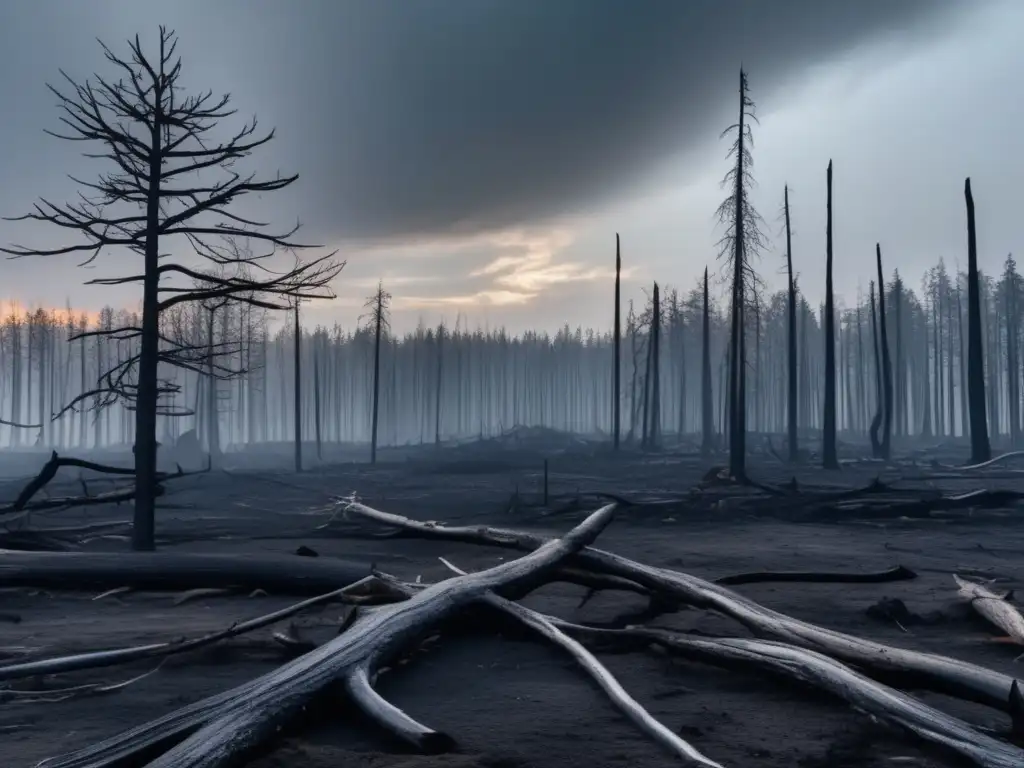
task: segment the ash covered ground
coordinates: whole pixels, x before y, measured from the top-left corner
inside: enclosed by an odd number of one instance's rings
[[[509,438],[454,446],[386,449],[375,467],[362,463],[362,448],[330,449],[302,475],[286,470],[290,448],[225,456],[225,469],[171,481],[158,518],[158,546],[162,551],[293,554],[302,545],[326,557],[367,562],[409,581],[447,578],[442,556],[466,570],[481,570],[513,555],[504,550],[412,538],[376,539],[347,535],[356,525],[335,519],[338,498],[354,493],[369,506],[423,520],[498,526],[555,534],[564,532],[601,504],[600,492],[643,503],[621,510],[596,545],[645,563],[712,578],[753,571],[879,571],[900,564],[919,574],[915,580],[876,584],[764,583],[734,587],[766,607],[840,631],[907,648],[942,653],[1014,675],[1019,649],[990,641],[998,632],[980,621],[957,595],[952,573],[986,577],[1000,591],[1018,588],[1024,576],[1024,529],[1010,503],[895,514],[854,505],[841,512],[800,510],[789,496],[749,504],[708,479],[722,458],[703,458],[682,446],[655,454],[611,453],[579,439],[550,435],[541,440]],[[458,754],[427,757],[413,754],[376,730],[333,691],[252,765],[264,766],[349,766],[382,768],[663,766],[673,759],[623,717],[560,649],[481,621],[450,627],[379,678],[378,690],[407,713],[456,739]],[[846,703],[756,672],[727,670],[638,651],[597,655],[629,692],[659,720],[724,766],[955,766],[952,759],[853,710]],[[156,672],[116,691],[66,694],[73,686],[121,682],[155,669],[154,660],[16,682],[0,694],[3,765],[19,768],[90,744],[270,671],[289,658],[271,634],[279,625],[164,660]],[[293,603],[299,598],[271,593],[181,598],[182,592],[113,594],[18,587],[0,591],[0,651],[7,662],[201,635]],[[799,488],[862,489],[879,476],[893,489],[952,494],[984,488],[1021,488],[1012,466],[980,475],[938,470],[932,461],[962,461],[955,448],[937,449],[887,465],[855,460],[838,472],[786,466],[769,454],[750,459],[751,476],[780,487],[795,476]],[[126,528],[93,524],[128,520],[131,506],[100,505],[33,514],[7,526],[8,531],[89,527],[90,535],[54,534],[69,547],[87,551],[125,551]],[[584,587],[553,583],[526,598],[525,605],[577,622],[621,626],[648,606],[642,596],[602,591],[580,608]],[[740,624],[705,610],[685,609],[655,618],[655,625],[716,636],[750,636]],[[989,709],[921,691],[918,698],[978,725],[1005,728],[1005,717]],[[301,613],[292,623],[318,643],[337,634],[343,608],[333,605]],[[12,499],[46,459],[46,454],[11,454],[0,498]],[[81,471],[63,469],[46,490],[51,497],[79,493]],[[548,459],[548,501],[543,503],[543,459]],[[94,492],[111,483],[83,473]],[[106,454],[103,461],[130,463],[130,455]]]

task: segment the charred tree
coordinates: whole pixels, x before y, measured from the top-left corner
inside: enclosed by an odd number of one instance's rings
[[[839,469],[836,445],[836,371],[835,338],[835,314],[833,288],[832,185],[832,164],[831,159],[827,167],[826,252],[826,276],[824,329],[825,335],[825,376],[822,451],[823,469]]]
[[[702,373],[701,377],[702,453],[706,456],[713,450],[714,434],[714,417],[710,343],[710,322],[708,268],[705,267],[703,278],[702,307]]]
[[[375,464],[378,444],[379,409],[380,395],[380,356],[382,335],[386,336],[389,331],[389,310],[391,295],[383,289],[381,282],[375,294],[368,299],[366,305],[370,310],[368,320],[374,335],[373,382],[371,422],[371,453],[370,458],[371,464]]]
[[[797,339],[796,318],[797,291],[793,268],[792,255],[791,226],[788,185],[784,188],[784,212],[786,239],[786,260],[788,284],[787,319],[787,415],[788,457],[790,462],[797,462],[799,458],[798,427]]]
[[[990,460],[991,456],[986,416],[984,371],[979,278],[978,271],[974,201],[971,188],[970,178],[966,178],[964,191],[967,216],[968,256],[968,393],[970,415],[971,463],[979,463]]]
[[[119,367],[100,376],[100,402],[130,401],[135,416],[135,510],[131,545],[140,551],[154,548],[154,516],[157,487],[157,422],[161,397],[170,390],[159,379],[159,364],[177,365],[173,350],[161,349],[160,312],[176,304],[240,294],[254,300],[267,295],[330,297],[328,282],[342,269],[327,255],[260,282],[242,276],[217,279],[206,288],[195,290],[161,284],[162,278],[196,277],[192,268],[161,258],[161,238],[184,237],[199,256],[215,263],[238,265],[237,254],[227,254],[214,240],[232,237],[255,240],[294,250],[303,246],[289,240],[297,228],[278,234],[227,209],[245,195],[277,191],[293,183],[298,176],[281,176],[266,182],[238,171],[239,163],[273,138],[273,132],[258,138],[254,119],[223,144],[211,139],[219,122],[233,115],[227,96],[215,100],[209,91],[188,97],[182,93],[179,80],[182,69],[173,33],[161,26],[156,59],[145,54],[138,36],[129,43],[130,57],[119,57],[104,45],[105,58],[122,77],[116,81],[97,76],[92,83],[80,84],[65,75],[70,95],[53,88],[68,134],[52,134],[59,138],[100,143],[104,149],[89,156],[110,162],[115,168],[94,182],[80,182],[88,192],[72,204],[58,205],[42,199],[22,220],[44,221],[79,234],[84,241],[50,250],[13,246],[1,250],[14,256],[86,253],[90,264],[108,247],[125,247],[141,257],[143,267],[130,276],[89,280],[93,284],[142,284],[142,321],[133,331],[140,347],[120,363]],[[204,181],[174,184],[203,170]],[[96,393],[82,393],[73,405],[85,402]]]
[[[720,256],[726,257],[732,272],[729,385],[729,472],[737,481],[746,481],[746,388],[745,319],[748,302],[756,302],[758,286],[752,262],[765,243],[760,229],[761,219],[749,199],[749,190],[753,183],[752,131],[750,123],[754,120],[754,101],[749,97],[746,73],[741,68],[739,87],[739,114],[737,123],[727,128],[723,135],[735,134],[728,156],[735,159],[722,184],[731,188],[731,193],[718,209],[719,220],[729,228],[720,242]]]
[[[893,384],[887,332],[885,305],[884,283],[880,245],[876,243],[876,262],[878,278],[878,297],[881,363],[883,390],[883,404],[882,436],[880,443],[882,458],[887,460],[891,458],[891,442],[893,402]]]
[[[614,313],[613,370],[613,391],[612,396],[613,404],[612,413],[613,435],[613,448],[618,452],[620,444],[621,418],[621,337],[620,308],[621,295],[620,291],[621,263],[620,236],[616,232],[616,255],[615,278]]]

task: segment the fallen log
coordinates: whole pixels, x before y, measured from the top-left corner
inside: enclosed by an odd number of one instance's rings
[[[797,583],[884,583],[916,579],[918,574],[908,568],[900,565],[883,571],[864,573],[819,572],[802,572],[798,571],[782,572],[755,572],[732,575],[715,579],[716,584],[733,586],[746,584],[786,582]]]
[[[605,693],[616,707],[642,731],[677,757],[688,763],[705,768],[723,768],[721,764],[708,758],[657,720],[632,698],[605,667],[581,644],[561,631],[552,619],[492,592],[487,592],[483,598],[484,602],[504,614],[511,617],[536,634],[566,651]],[[460,575],[466,574],[447,561],[442,560],[451,570]]]
[[[368,576],[350,585],[255,618],[233,624],[227,628],[198,637],[137,646],[69,655],[0,666],[0,681],[105,667],[146,659],[159,658],[191,651],[274,624],[309,608],[335,601],[364,604],[372,601],[374,584],[379,580],[374,576]]]
[[[936,654],[907,650],[835,631],[793,618],[767,608],[727,588],[685,573],[650,566],[589,546],[575,557],[575,565],[628,579],[679,603],[713,610],[736,620],[756,635],[775,639],[828,655],[885,679],[897,678],[911,685],[987,705],[1013,716],[1010,698],[1013,677],[973,664]],[[425,523],[349,501],[345,503],[346,512],[423,537],[529,551],[547,542],[547,537],[513,530],[463,526],[446,527],[436,522]]]
[[[647,628],[631,628],[623,630],[600,630],[552,619],[555,626],[578,637],[588,637],[605,640],[619,636],[631,643],[638,640],[659,646],[675,655],[729,669],[743,668],[762,673],[768,673],[815,688],[845,701],[852,707],[909,733],[921,740],[941,747],[982,768],[1018,768],[1024,764],[1024,749],[982,733],[966,722],[934,708],[906,694],[871,680],[823,654],[778,642],[744,638],[691,638],[670,631]]]
[[[381,726],[401,737],[414,740],[421,750],[449,748],[452,740],[398,714],[369,687],[375,670],[423,633],[491,590],[504,594],[519,594],[539,586],[547,575],[573,553],[594,540],[613,517],[614,504],[600,509],[562,538],[549,541],[523,557],[472,575],[450,579],[423,589],[406,601],[381,607],[358,618],[348,631],[310,652],[253,681],[216,696],[207,698],[85,749],[40,763],[48,768],[98,768],[139,762],[164,752],[149,763],[149,768],[222,768],[239,763],[247,753],[269,740],[320,691],[336,680],[343,680],[350,693],[358,689],[353,702]],[[317,563],[324,559],[305,559],[298,562]]]
[[[245,555],[163,552],[30,552],[0,550],[0,587],[32,587],[60,590],[106,590],[126,586],[139,590],[176,591],[204,587],[230,587],[250,590],[259,588],[268,592],[286,595],[313,596],[337,589],[339,585],[351,584],[370,574],[371,566],[333,558],[305,558],[288,555]]]

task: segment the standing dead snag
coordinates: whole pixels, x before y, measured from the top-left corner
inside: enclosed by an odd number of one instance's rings
[[[741,481],[746,479],[746,391],[745,318],[748,306],[757,300],[758,278],[752,267],[752,261],[764,246],[765,240],[760,228],[761,218],[748,197],[753,182],[751,150],[753,139],[750,121],[755,121],[753,100],[749,97],[746,73],[741,68],[739,90],[740,101],[738,122],[724,131],[723,136],[736,132],[727,157],[734,157],[736,162],[723,178],[723,185],[732,187],[729,195],[717,210],[719,221],[729,228],[720,241],[720,258],[725,256],[732,269],[730,351],[728,403],[729,443],[730,449],[729,470],[734,478]]]
[[[612,397],[613,401],[612,415],[613,423],[613,448],[617,451],[620,445],[621,417],[621,348],[620,293],[621,263],[620,240],[618,232],[616,238],[615,296],[614,300],[613,383]]]
[[[971,463],[976,464],[989,460],[991,456],[986,415],[984,370],[979,281],[978,269],[974,203],[969,177],[965,182],[965,195],[967,214],[968,248],[968,392],[970,419]]]
[[[827,169],[827,208],[826,231],[826,281],[824,319],[825,347],[825,373],[822,452],[823,469],[839,469],[836,444],[836,370],[835,347],[835,312],[833,292],[833,248],[832,225],[832,161],[830,160]]]
[[[380,376],[380,352],[382,334],[386,337],[390,330],[389,313],[391,294],[385,291],[381,282],[375,294],[367,299],[365,306],[371,310],[367,318],[368,325],[372,327],[374,335],[374,359],[371,428],[371,464],[376,462],[378,439]]]
[[[273,309],[283,308],[273,297],[332,298],[329,283],[343,268],[330,253],[281,272],[271,272],[263,263],[273,252],[257,255],[216,244],[226,238],[263,241],[273,248],[299,249],[305,247],[290,240],[299,226],[278,233],[229,209],[244,195],[274,192],[293,184],[298,175],[262,180],[238,170],[239,163],[273,138],[273,131],[258,138],[256,119],[244,125],[227,141],[216,143],[211,136],[219,122],[234,115],[226,95],[216,100],[210,91],[186,97],[180,87],[181,60],[175,56],[175,33],[161,26],[156,59],[145,54],[138,36],[128,44],[130,55],[122,58],[103,45],[104,56],[123,79],[113,81],[97,75],[90,83],[80,84],[62,72],[70,92],[49,88],[58,99],[67,131],[56,138],[97,143],[103,148],[90,156],[115,166],[93,182],[78,181],[88,191],[79,201],[59,205],[42,198],[30,213],[15,219],[42,221],[79,233],[80,242],[52,249],[35,249],[14,245],[0,250],[15,257],[86,253],[91,264],[105,247],[125,247],[142,257],[142,269],[126,277],[91,279],[88,284],[143,284],[142,319],[140,328],[122,329],[140,340],[139,351],[101,376],[95,392],[81,394],[72,404],[86,403],[93,395],[129,402],[136,412],[136,495],[132,545],[137,550],[154,548],[157,418],[161,397],[177,391],[159,379],[159,363],[174,366],[189,365],[161,344],[159,313],[180,303],[230,297]],[[183,237],[199,256],[213,263],[239,270],[235,276],[202,276],[189,267],[161,257],[162,238]],[[162,282],[162,278],[201,279],[204,287],[189,289]],[[264,272],[262,280],[246,276],[241,269],[247,265]]]
[[[786,259],[788,286],[787,315],[787,414],[788,458],[791,463],[799,460],[797,404],[798,400],[797,373],[796,301],[797,297],[796,284],[793,271],[789,193],[787,184],[784,190],[784,211],[786,242]]]

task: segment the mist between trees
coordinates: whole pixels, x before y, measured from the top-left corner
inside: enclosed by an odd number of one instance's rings
[[[531,332],[515,338],[501,329],[486,332],[457,323],[399,335],[381,331],[379,445],[390,445],[495,435],[516,426],[542,426],[582,433],[611,435],[613,334],[567,326],[553,336]],[[160,415],[160,440],[170,440],[194,427],[206,446],[229,449],[249,444],[294,439],[294,326],[271,329],[269,311],[236,302],[210,312],[197,305],[181,305],[164,317],[165,335],[183,339],[198,350],[196,371],[169,366],[160,374],[179,389],[164,402],[186,416]],[[117,401],[93,414],[87,406],[102,404],[107,395],[89,395],[102,373],[137,353],[138,339],[80,334],[138,324],[136,314],[105,308],[94,323],[63,311],[7,314],[0,335],[0,408],[6,422],[38,425],[29,430],[2,426],[3,444],[72,448],[130,446],[134,439],[134,412]],[[912,288],[894,271],[883,291],[894,369],[894,436],[948,437],[966,435],[966,273],[949,271],[941,260]],[[653,419],[648,355],[653,305],[626,308],[621,355],[623,440],[643,442],[646,398],[648,443],[701,432],[702,287],[684,292],[669,288],[662,292],[658,413]],[[357,328],[319,327],[301,330],[301,423],[307,440],[370,443],[373,393],[374,327],[370,321]],[[993,436],[1017,443],[1021,437],[1019,329],[1023,280],[1010,257],[1000,278],[981,275],[988,411]],[[749,430],[777,434],[786,432],[787,293],[780,290],[749,316]],[[837,309],[837,419],[839,431],[866,435],[878,402],[870,300],[866,296],[853,306]],[[813,307],[801,296],[797,306],[799,425],[806,437],[821,427],[824,365],[823,306]],[[717,436],[726,429],[728,310],[720,301],[710,307],[713,421]],[[209,344],[216,350],[212,387],[204,358]],[[85,392],[84,407],[49,418]]]
[[[616,278],[607,309],[613,332],[566,327],[554,336],[474,330],[461,321],[397,337],[388,325],[390,296],[383,285],[369,298],[359,328],[307,328],[302,321],[303,300],[330,299],[344,263],[295,238],[299,225],[279,230],[243,215],[235,204],[250,194],[269,194],[295,183],[297,175],[262,178],[241,168],[272,137],[250,120],[219,144],[211,137],[235,116],[228,96],[184,95],[174,33],[162,28],[154,50],[146,53],[137,36],[123,56],[102,45],[103,55],[120,81],[97,75],[84,84],[64,74],[63,90],[54,86],[64,132],[52,136],[86,144],[104,169],[71,204],[40,199],[21,220],[44,222],[68,234],[69,244],[45,251],[13,245],[0,250],[15,258],[80,254],[89,265],[110,248],[129,249],[141,265],[129,275],[89,279],[88,285],[140,285],[143,299],[138,315],[105,308],[95,325],[42,311],[8,317],[0,334],[0,408],[6,445],[88,449],[131,445],[135,456],[133,547],[152,550],[157,474],[157,440],[172,441],[193,427],[215,464],[225,449],[289,441],[301,471],[305,444],[313,442],[320,457],[325,443],[369,443],[368,458],[375,462],[378,446],[491,436],[522,425],[550,427],[651,448],[699,434],[703,453],[727,449],[732,478],[745,482],[748,434],[786,434],[788,461],[800,460],[800,441],[820,441],[822,466],[837,468],[836,435],[869,436],[875,457],[889,458],[892,438],[970,435],[974,460],[990,456],[988,429],[1017,443],[1021,433],[1019,335],[1021,281],[1011,258],[1001,280],[979,279],[971,181],[966,184],[968,273],[951,275],[940,261],[915,292],[895,271],[885,286],[881,246],[876,248],[877,282],[852,308],[837,306],[832,289],[832,163],[827,166],[822,204],[828,210],[825,304],[814,308],[800,296],[793,261],[788,188],[783,191],[788,289],[769,296],[756,268],[768,241],[752,203],[754,103],[741,70],[737,121],[722,134],[730,138],[717,279],[730,285],[724,299],[711,296],[708,269],[698,286],[663,289],[655,282],[644,306],[620,306],[621,263],[629,244],[615,243]],[[162,254],[193,252],[188,264]],[[271,314],[287,322],[271,334]],[[283,253],[293,265],[277,271]]]

